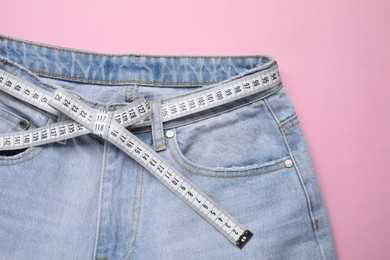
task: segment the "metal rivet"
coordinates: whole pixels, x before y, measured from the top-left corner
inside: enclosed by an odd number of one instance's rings
[[[284,162],[284,163],[287,168],[291,168],[293,165],[293,164],[292,160],[288,159]]]
[[[172,130],[168,130],[166,133],[166,135],[168,138],[172,138],[174,136],[174,132]]]
[[[314,217],[314,219],[315,231],[318,232],[319,226],[318,228],[318,223],[319,221],[317,217]]]
[[[23,128],[23,129],[27,129],[30,125],[30,123],[24,120],[20,120],[22,121],[19,121],[19,126]]]

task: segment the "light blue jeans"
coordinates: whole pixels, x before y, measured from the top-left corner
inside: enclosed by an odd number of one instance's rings
[[[218,107],[163,123],[163,129],[149,127],[127,128],[144,142],[152,147],[164,158],[233,216],[255,234],[242,250],[236,247],[162,184],[143,167],[112,144],[91,133],[61,142],[12,151],[0,151],[0,259],[312,259],[336,259],[332,231],[314,171],[311,156],[296,113],[282,83],[275,87]],[[128,54],[112,55],[66,48],[0,35],[0,68],[23,78],[33,84],[52,92],[58,85],[79,96],[93,108],[113,111],[143,95],[147,101],[160,100],[163,104],[167,100],[257,71],[264,70],[277,62],[269,55],[237,56],[160,56]],[[45,126],[62,119],[53,117],[43,111],[0,91],[0,133],[7,133]]]

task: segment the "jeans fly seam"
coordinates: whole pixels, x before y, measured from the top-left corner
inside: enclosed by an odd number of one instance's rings
[[[103,160],[103,165],[101,174],[100,191],[99,197],[100,197],[99,201],[99,205],[98,220],[95,241],[94,250],[94,254],[93,259],[97,258],[96,257],[97,252],[98,248],[98,244],[101,233],[102,212],[103,205],[104,191],[104,183],[106,172],[106,168],[107,162],[106,164],[107,156],[107,142],[105,139],[104,143]]]
[[[140,216],[141,207],[142,201],[143,187],[144,169],[142,166],[141,171],[141,180],[140,195],[138,207],[137,222],[135,235],[132,247],[132,251],[131,251],[129,256],[128,259],[130,260],[130,259],[133,254],[135,250],[136,241],[138,233],[138,229],[140,221],[139,222]]]
[[[127,244],[127,248],[125,252],[120,258],[122,260],[126,255],[129,252],[131,244],[132,237],[131,237],[133,233],[134,216],[136,205],[136,197],[138,185],[139,169],[138,165],[136,165],[136,177],[135,175],[136,184],[133,195],[133,205],[132,209],[131,222],[129,238]]]
[[[302,187],[307,201],[307,205],[312,225],[316,239],[320,249],[321,255],[323,259],[327,259],[326,258],[324,254],[323,248],[319,240],[319,232],[315,232],[314,214],[313,214],[311,202],[310,197],[302,176],[298,167],[294,156],[286,136],[284,132],[281,128],[280,131],[283,137],[286,146],[290,155],[291,159],[292,160]],[[275,121],[280,125],[280,122],[276,116],[271,106],[272,105],[269,105],[267,100],[264,100],[273,116]]]

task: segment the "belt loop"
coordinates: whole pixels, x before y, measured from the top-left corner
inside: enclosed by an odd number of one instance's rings
[[[153,140],[154,150],[157,151],[165,150],[166,148],[165,141],[163,124],[161,112],[161,102],[160,98],[155,100],[151,100],[150,102],[151,108],[151,118],[152,136]]]

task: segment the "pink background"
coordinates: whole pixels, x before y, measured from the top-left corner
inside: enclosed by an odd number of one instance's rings
[[[308,141],[334,233],[337,253],[340,259],[390,259],[390,101],[390,2],[385,0],[370,1],[354,0],[337,0],[229,1],[225,0],[169,1],[69,1],[26,1],[2,0],[0,33],[15,37],[67,47],[111,53],[175,54],[214,55],[271,54],[278,62],[284,84],[294,104]]]

